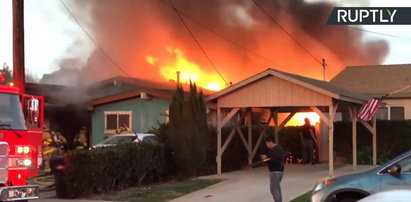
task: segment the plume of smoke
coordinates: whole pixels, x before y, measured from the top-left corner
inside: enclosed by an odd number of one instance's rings
[[[236,82],[269,67],[316,78],[322,78],[322,66],[299,46],[266,16],[261,11],[251,0],[172,0],[176,8],[182,13],[185,20],[195,36],[226,79],[226,80]],[[90,0],[86,1],[76,0],[74,4],[76,9],[76,13],[89,13],[78,20],[85,22],[90,22],[85,25],[99,44],[113,60],[131,76],[151,80],[163,81],[158,67],[149,65],[144,58],[149,55],[154,55],[160,57],[166,57],[165,47],[172,46],[183,49],[187,57],[199,64],[205,72],[216,73],[203,54],[190,36],[167,0],[147,0],[143,1],[127,0]],[[388,52],[388,45],[384,40],[373,41],[364,41],[362,33],[357,30],[353,30],[346,26],[327,26],[326,21],[334,5],[327,3],[308,3],[301,0],[277,0],[267,1],[257,0],[261,5],[284,27],[319,60],[325,58],[328,64],[327,79],[331,78],[347,65],[358,65],[377,64],[381,63]],[[122,74],[99,50],[95,50],[90,56],[84,73],[91,75],[94,80]],[[235,45],[219,37],[196,23],[192,19],[235,42]],[[251,50],[255,55],[245,51],[237,45]]]

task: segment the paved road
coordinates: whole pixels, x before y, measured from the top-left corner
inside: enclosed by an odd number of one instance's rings
[[[269,189],[269,178],[268,169],[264,167],[254,169],[225,173],[219,176],[216,175],[200,177],[206,179],[224,179],[224,181],[206,188],[173,200],[170,202],[229,202],[233,201],[238,202],[257,202],[273,201]],[[318,165],[286,165],[284,176],[282,184],[283,201],[289,201],[302,194],[310,190],[319,179],[328,176],[328,164],[320,164]],[[340,166],[336,165],[334,172],[336,176],[360,171],[369,169],[373,166],[358,166],[357,171],[353,171],[351,165]],[[57,199],[53,190],[49,192],[42,192],[40,201],[49,202],[55,202],[74,201],[72,200]],[[75,199],[75,201],[84,202],[96,202],[96,200],[83,200]]]
[[[202,202],[229,202],[233,201],[238,202],[250,202],[259,201],[257,202],[273,201],[269,189],[269,177],[268,170],[266,167],[256,168],[256,169],[226,173],[220,176],[211,176],[203,177],[201,178],[213,179],[217,178],[226,180],[223,182],[173,200],[170,202],[185,202],[189,201]],[[312,189],[314,185],[319,179],[328,176],[328,165],[321,164],[319,165],[288,165],[287,164],[282,183],[283,201],[289,201],[302,194]],[[335,166],[335,170],[334,172],[336,176],[354,172],[352,166],[346,165],[344,166]],[[357,172],[361,170],[366,170],[371,168],[371,166],[358,166]]]

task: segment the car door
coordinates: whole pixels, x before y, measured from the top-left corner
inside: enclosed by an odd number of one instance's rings
[[[381,172],[382,176],[381,185],[381,191],[397,189],[411,189],[411,157],[410,155],[393,164]],[[394,166],[396,165],[400,166],[401,170],[399,173],[395,174],[389,173],[388,170]]]

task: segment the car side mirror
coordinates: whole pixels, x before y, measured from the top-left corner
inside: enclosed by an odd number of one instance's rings
[[[401,173],[401,167],[398,165],[394,165],[388,169],[387,172],[392,175],[397,175]]]

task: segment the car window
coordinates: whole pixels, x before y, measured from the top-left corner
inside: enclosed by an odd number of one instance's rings
[[[147,136],[143,138],[143,142],[152,143],[154,144],[158,142],[156,137],[154,136]]]
[[[406,173],[411,174],[411,156],[409,156],[405,158],[398,162],[397,163],[401,168],[401,173]]]
[[[111,137],[102,142],[101,144],[122,144],[131,143],[137,138],[134,136],[111,136]]]

